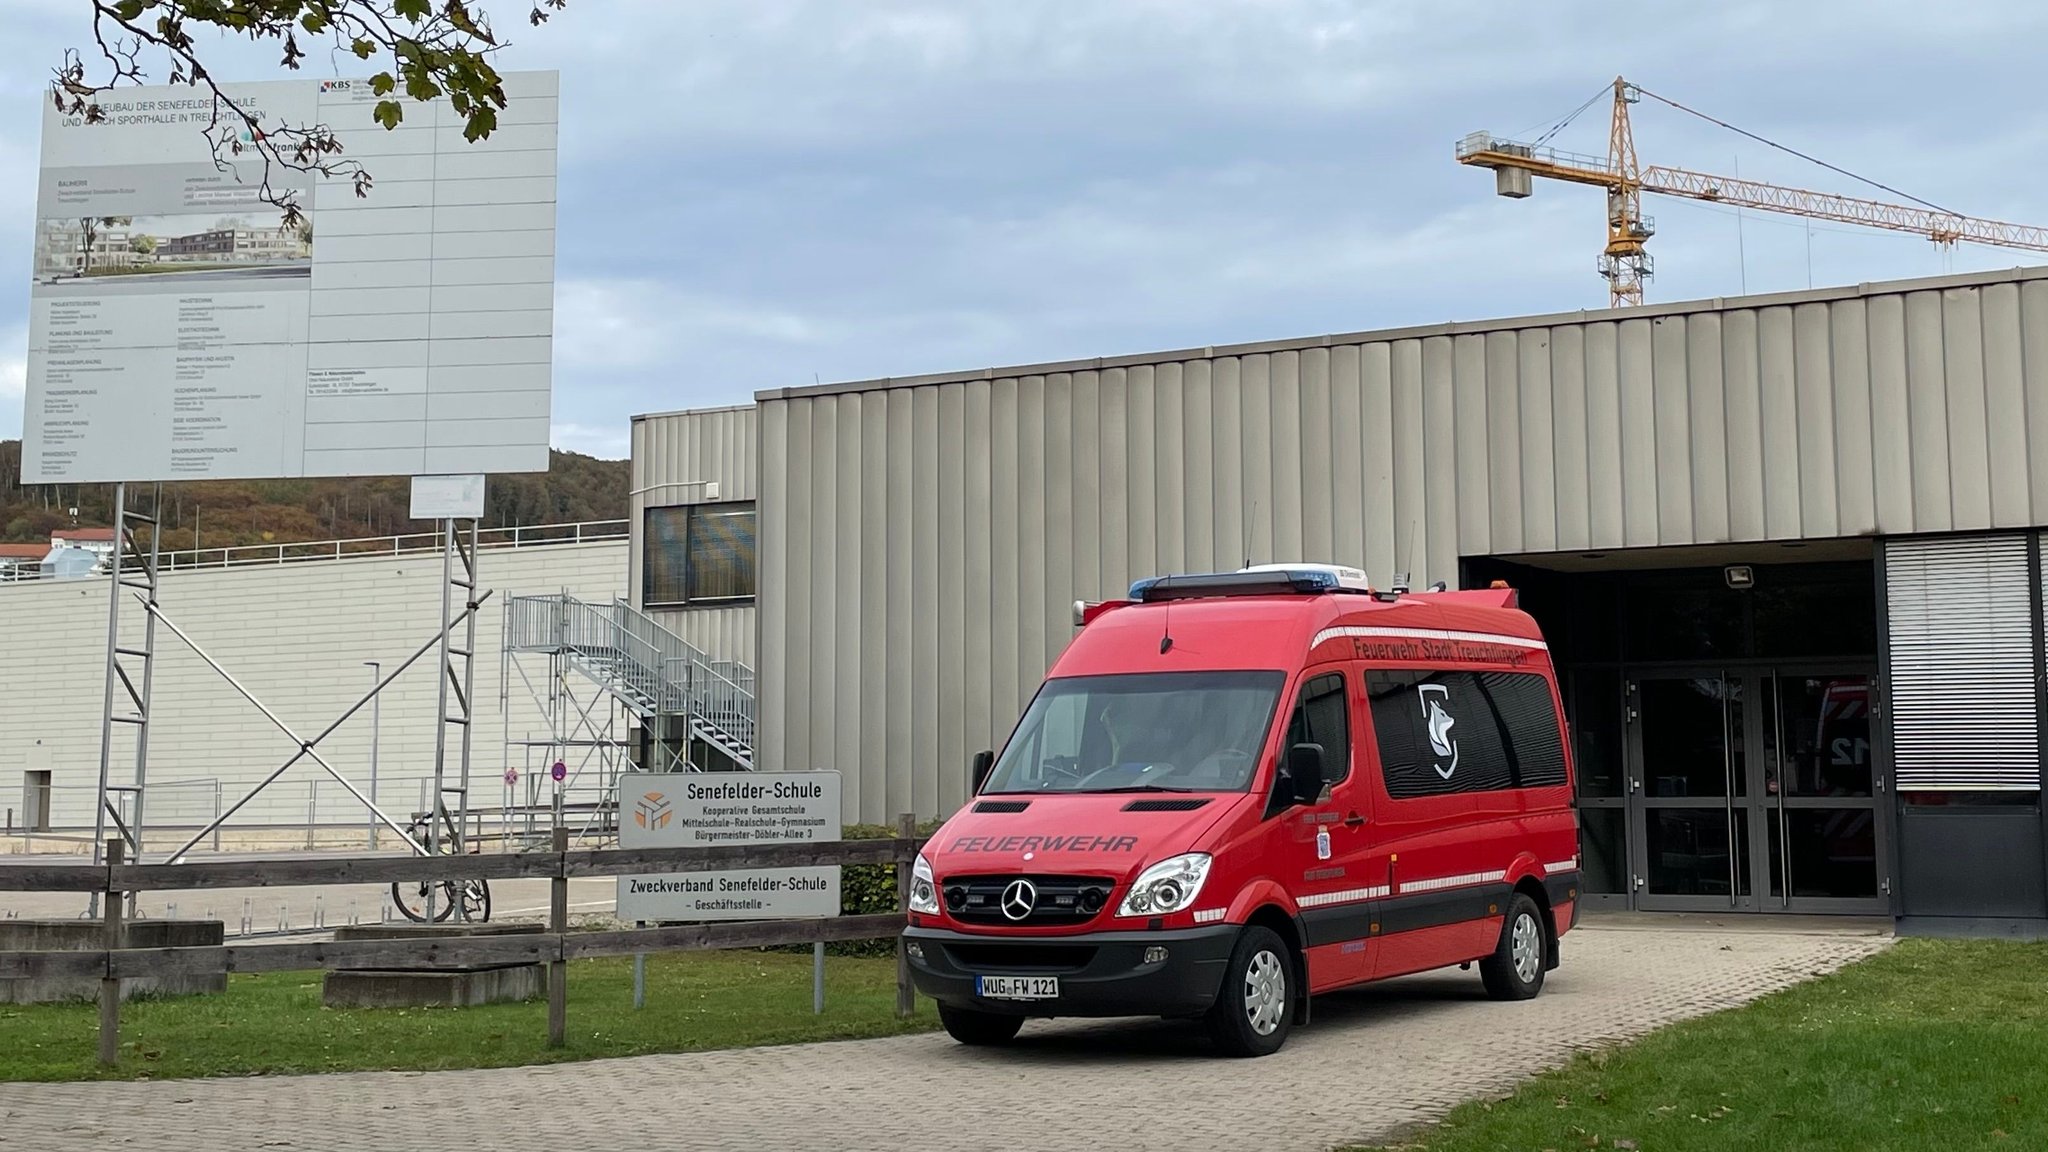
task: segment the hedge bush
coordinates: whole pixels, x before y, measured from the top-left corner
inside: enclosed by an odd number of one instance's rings
[[[893,913],[900,909],[894,865],[842,865],[842,915],[871,915]],[[826,945],[829,955],[884,955],[893,953],[893,943],[886,940],[832,942]],[[893,838],[897,831],[891,826],[862,824],[843,827],[842,838],[849,841]],[[935,819],[916,826],[920,837],[929,837],[943,821]],[[769,951],[809,952],[808,944],[769,949]]]

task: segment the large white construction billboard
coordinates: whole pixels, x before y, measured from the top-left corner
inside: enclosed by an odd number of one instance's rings
[[[403,125],[389,132],[371,120],[376,100],[365,80],[289,81],[227,86],[267,126],[325,124],[375,181],[363,198],[350,180],[272,169],[272,188],[298,189],[305,223],[284,229],[280,210],[258,196],[266,173],[255,150],[217,165],[205,133],[215,114],[210,93],[186,86],[121,89],[103,98],[104,123],[63,116],[45,101],[21,475],[26,483],[532,472],[548,467],[558,108],[557,73],[507,74],[508,104],[490,138],[471,144],[447,102],[407,103]]]

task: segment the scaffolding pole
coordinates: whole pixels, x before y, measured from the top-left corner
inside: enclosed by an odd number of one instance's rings
[[[98,782],[95,811],[94,864],[102,863],[110,818],[127,847],[127,859],[140,861],[142,852],[155,635],[155,608],[159,601],[161,483],[154,486],[151,508],[147,514],[129,507],[127,484],[115,484],[113,516],[115,537],[109,563],[110,571]],[[147,608],[141,648],[124,647],[120,640],[120,612],[124,589],[137,591]],[[117,724],[132,727],[136,733],[133,771],[127,784],[114,782],[114,731]],[[145,554],[135,526],[148,526],[148,550]],[[98,894],[89,897],[89,915],[100,915]],[[136,893],[127,896],[127,914],[136,914]],[[116,684],[126,697],[125,709],[117,707]]]
[[[443,548],[442,619],[450,624],[441,631],[438,688],[438,717],[434,763],[434,788],[427,833],[429,855],[444,850],[441,838],[443,822],[447,823],[448,839],[445,850],[457,855],[466,851],[473,727],[474,654],[476,637],[478,520],[449,518],[440,522]],[[458,747],[457,784],[451,788],[446,781],[450,728],[455,728]],[[453,613],[457,590],[462,594],[465,633],[459,645],[453,640]],[[434,922],[435,890],[430,884],[426,897],[427,922]],[[460,922],[468,919],[467,902],[457,899],[454,913]],[[455,796],[454,813],[449,813],[449,795]]]

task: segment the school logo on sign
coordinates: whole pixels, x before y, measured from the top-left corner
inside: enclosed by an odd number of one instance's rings
[[[673,815],[673,806],[663,793],[656,792],[644,793],[636,804],[634,812],[634,820],[639,827],[655,830],[665,827]]]
[[[1450,734],[1457,721],[1445,707],[1449,694],[1448,685],[1425,683],[1417,686],[1430,746],[1436,758],[1433,768],[1442,779],[1449,780],[1458,766],[1459,754],[1458,741]]]

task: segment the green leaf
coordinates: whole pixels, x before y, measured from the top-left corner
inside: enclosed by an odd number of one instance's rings
[[[392,11],[397,15],[417,24],[427,18],[430,10],[429,0],[393,0]]]
[[[398,101],[384,100],[376,105],[373,115],[376,122],[388,130],[395,129],[403,119],[403,109]]]
[[[147,6],[144,0],[122,0],[115,8],[115,13],[121,21],[132,22],[139,18]]]
[[[358,58],[367,60],[376,52],[377,46],[375,42],[367,39],[357,39],[351,44],[351,49]]]
[[[487,136],[495,129],[497,119],[495,110],[486,105],[479,105],[470,113],[465,131],[466,141],[473,143]]]
[[[301,18],[300,24],[308,33],[317,34],[325,30],[328,26],[328,22],[318,11],[308,10]]]
[[[370,81],[371,89],[374,95],[383,96],[391,94],[397,88],[395,79],[390,72],[382,72],[372,77]]]

